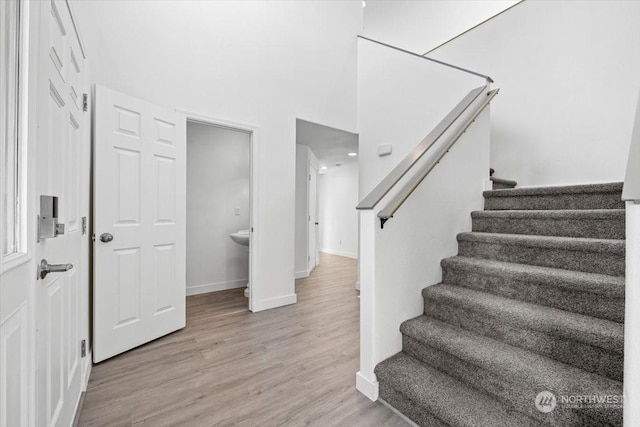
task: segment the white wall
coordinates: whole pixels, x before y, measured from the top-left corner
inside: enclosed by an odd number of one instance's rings
[[[358,66],[359,144],[359,192],[361,200],[454,108],[471,89],[485,85],[484,79],[390,49],[361,39],[358,44],[359,62]],[[377,156],[377,147],[382,144],[392,144],[393,151],[391,155],[381,157]]]
[[[356,378],[358,389],[373,400],[377,399],[377,383],[373,370],[375,365],[401,349],[400,323],[422,313],[421,289],[441,280],[440,260],[457,252],[456,233],[470,230],[472,210],[482,209],[483,185],[489,174],[489,113],[486,109],[450,151],[382,229],[376,215],[393,192],[372,210],[362,211],[360,219],[360,256],[361,324],[360,370]],[[486,84],[483,79],[361,40],[359,46],[358,104],[359,108],[359,172],[360,201],[364,198],[388,173],[403,158],[474,88]],[[393,152],[390,156],[377,157],[377,145],[393,143]]]
[[[210,1],[202,2],[178,1],[74,1],[85,43],[93,55],[89,59],[96,81],[114,89],[166,106],[251,125],[257,128],[258,153],[256,159],[258,211],[255,223],[258,256],[252,293],[254,305],[262,309],[295,302],[294,277],[295,147],[295,118],[300,117],[335,128],[356,131],[356,36],[362,27],[362,2],[335,2],[315,1],[293,2]]]
[[[249,275],[249,255],[247,247],[236,244],[230,239],[229,234],[249,227],[250,163],[250,135],[242,132],[196,123],[187,122],[187,208],[186,283],[188,295],[246,286]],[[235,207],[239,208],[239,215],[235,214]]]
[[[319,170],[319,164],[318,159],[308,146],[298,144],[296,147],[296,169],[295,194],[295,278],[302,278],[306,277],[310,274],[308,258],[309,256],[309,223],[308,219],[309,215],[309,202],[308,198],[309,192],[309,181],[310,165],[314,165]]]
[[[517,180],[520,185],[547,185],[618,181],[623,180],[640,80],[640,27],[637,22],[640,15],[640,2],[620,1],[541,1],[529,0],[515,7],[430,54],[435,58],[487,73],[493,77],[501,91],[493,104],[491,166],[496,169],[496,176]]]
[[[364,11],[364,35],[374,39],[422,54],[455,37],[517,3],[520,0],[432,0],[426,1],[404,0],[377,0],[367,2]]]
[[[357,161],[343,163],[340,167],[331,166],[326,172],[320,174],[319,185],[319,203],[320,213],[319,217],[320,229],[320,245],[321,251],[346,257],[357,258],[358,252],[358,215],[355,208],[359,201],[358,186],[358,165]]]

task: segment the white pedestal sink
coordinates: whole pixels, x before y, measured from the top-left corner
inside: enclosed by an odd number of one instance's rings
[[[235,233],[231,233],[230,236],[231,240],[240,245],[245,246],[248,250],[250,240],[250,236],[249,229],[244,230],[240,230]],[[244,296],[247,297],[249,296],[249,289],[250,283],[248,282],[244,291]]]

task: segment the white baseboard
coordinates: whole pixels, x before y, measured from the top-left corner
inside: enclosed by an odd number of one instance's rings
[[[251,311],[256,312],[288,305],[297,303],[297,296],[295,293],[289,295],[258,301],[252,301]]]
[[[359,259],[358,258],[357,254],[336,250],[325,248],[323,248],[319,251],[326,253],[339,256],[355,259]]]
[[[299,272],[295,272],[294,275],[295,279],[300,279],[309,277],[309,271],[297,271]]]
[[[89,381],[92,368],[92,353],[93,352],[89,351],[86,356],[86,361],[87,359],[86,365],[83,370],[82,390],[86,392]]]
[[[232,281],[207,284],[191,286],[186,286],[186,295],[188,296],[212,292],[231,289],[246,287],[249,279],[243,279]]]
[[[363,376],[359,370],[356,375],[356,389],[368,398],[373,401],[377,401],[379,394],[379,385],[377,380],[372,381]]]

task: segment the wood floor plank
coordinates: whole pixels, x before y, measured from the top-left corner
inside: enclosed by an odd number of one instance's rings
[[[358,369],[359,347],[359,302],[354,286],[356,275],[356,260],[321,253],[320,264],[308,278],[295,281],[298,304],[257,313],[249,313],[242,289],[237,289],[187,297],[187,326],[181,330],[94,366],[79,422],[79,426],[94,427],[170,426],[191,427],[224,426],[368,426],[398,427],[409,425],[381,403],[371,402],[355,390],[355,373]]]

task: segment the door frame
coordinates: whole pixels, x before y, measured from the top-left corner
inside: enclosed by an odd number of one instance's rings
[[[250,187],[249,191],[250,195],[250,213],[249,217],[250,221],[249,270],[249,284],[248,309],[253,312],[255,307],[255,289],[260,286],[257,273],[258,262],[259,230],[254,229],[259,210],[258,201],[258,187],[259,181],[258,177],[259,155],[259,128],[255,126],[197,113],[178,109],[175,110],[183,115],[186,122],[192,122],[250,134]]]
[[[311,190],[311,179],[312,169],[315,169],[315,200],[313,200],[313,204],[315,207],[314,218],[315,218],[314,222],[319,224],[319,179],[320,175],[319,170],[319,163],[311,150],[309,149],[310,153],[312,153],[314,157],[308,156],[307,161],[307,174],[309,178],[307,180],[307,241],[307,268],[308,276],[319,264],[319,225],[311,224],[312,203]],[[312,249],[310,243],[312,234],[315,235],[313,239],[315,244]],[[311,257],[312,253],[314,257],[312,262]]]

